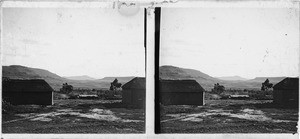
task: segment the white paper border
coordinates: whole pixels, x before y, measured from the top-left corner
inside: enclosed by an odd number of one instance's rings
[[[146,120],[145,124],[146,134],[3,134],[1,129],[1,137],[5,139],[8,138],[40,138],[38,139],[47,138],[106,138],[110,139],[115,138],[130,138],[134,139],[145,138],[153,139],[160,138],[170,138],[174,139],[181,138],[206,138],[211,139],[222,138],[226,139],[237,138],[258,139],[256,138],[277,139],[286,138],[290,139],[295,138],[299,138],[299,134],[250,134],[154,134],[154,16],[153,9],[154,7],[171,8],[222,8],[272,8],[295,8],[299,9],[300,5],[298,0],[248,0],[244,1],[236,0],[225,0],[221,1],[215,0],[211,1],[205,0],[198,1],[192,0],[121,0],[108,1],[110,0],[90,0],[86,1],[80,0],[53,0],[41,1],[37,0],[25,1],[1,1],[1,33],[2,31],[2,8],[14,7],[47,8],[111,8],[115,8],[114,6],[120,2],[131,2],[138,3],[143,8],[147,8],[147,57],[146,88]],[[0,74],[2,78],[2,71]],[[2,37],[1,39],[1,45],[2,43]],[[2,65],[0,69],[2,70]],[[0,88],[1,90],[2,84]],[[2,54],[1,59],[2,61]]]

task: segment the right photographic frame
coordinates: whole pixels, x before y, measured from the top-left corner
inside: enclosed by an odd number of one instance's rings
[[[202,133],[206,134],[217,133],[297,133],[297,125],[299,114],[299,3],[287,3],[289,5],[275,4],[243,3],[222,2],[207,6],[181,6],[167,6],[155,9],[155,73],[155,133]]]

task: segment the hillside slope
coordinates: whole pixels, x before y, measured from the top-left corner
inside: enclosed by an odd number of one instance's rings
[[[65,79],[55,74],[43,69],[32,68],[23,66],[16,65],[12,65],[10,66],[2,66],[2,71],[3,77],[7,77],[19,79],[30,79],[45,78],[49,78],[61,80]]]
[[[43,79],[47,82],[48,82],[51,87],[56,90],[59,89],[64,82],[67,82],[67,79],[61,77],[57,75],[46,70],[41,69],[33,68],[22,66],[17,65],[14,65],[10,66],[2,66],[2,75],[3,77],[7,77],[13,79]]]
[[[208,90],[212,89],[214,84],[219,82],[221,81],[208,75],[200,71],[192,69],[188,69],[172,66],[161,66],[159,69],[159,73],[160,79],[166,79],[173,80],[180,79],[178,80],[187,79],[193,79],[197,81],[204,89]]]
[[[3,77],[7,77],[13,79],[44,79],[53,89],[58,90],[61,88],[63,83],[67,83],[71,85],[75,88],[98,89],[103,88],[104,88],[108,89],[110,86],[110,82],[114,81],[112,80],[71,80],[66,78],[60,77],[60,76],[49,71],[43,69],[33,68],[17,65],[12,65],[10,66],[2,66],[2,75]],[[124,81],[120,83],[124,84],[130,80],[121,80]],[[113,79],[117,78],[119,77],[113,77],[115,78]]]
[[[216,80],[216,78],[214,78],[200,71],[192,69],[188,69],[172,66],[161,66],[159,69],[160,72],[159,73],[160,78],[165,79],[189,79],[201,78],[207,80]]]
[[[235,89],[260,89],[261,85],[267,78],[269,79],[271,83],[275,84],[279,82],[286,77],[258,77],[254,79],[250,80],[223,80],[216,78],[213,77],[200,71],[192,69],[188,69],[172,66],[161,66],[159,69],[159,73],[160,79],[169,79],[173,80],[180,79],[178,80],[187,79],[193,79],[197,81],[205,90],[210,91],[214,86],[214,84],[218,83],[225,86],[226,89],[230,89],[228,88]],[[240,78],[236,77],[235,79],[242,79],[244,78]]]

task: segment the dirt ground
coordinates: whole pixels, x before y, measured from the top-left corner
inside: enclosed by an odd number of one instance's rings
[[[25,105],[21,106],[15,106],[9,111],[3,113],[2,118],[2,132],[5,133],[145,133],[145,115],[143,109],[131,109],[123,107],[120,101],[100,100],[92,100],[68,99],[66,100],[55,100],[54,105],[50,106]]]
[[[161,132],[164,133],[296,133],[297,131],[298,112],[298,108],[280,108],[277,106],[273,105],[271,100],[207,100],[205,106],[189,106],[185,105],[179,106],[161,106]]]

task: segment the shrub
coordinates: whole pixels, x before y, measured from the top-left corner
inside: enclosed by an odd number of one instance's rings
[[[215,84],[214,83],[214,88],[212,90],[213,93],[219,94],[225,91],[225,87],[224,86],[219,84],[219,83]]]
[[[65,82],[60,90],[61,94],[62,93],[68,94],[73,91],[73,86],[71,85],[69,85],[66,83]]]

